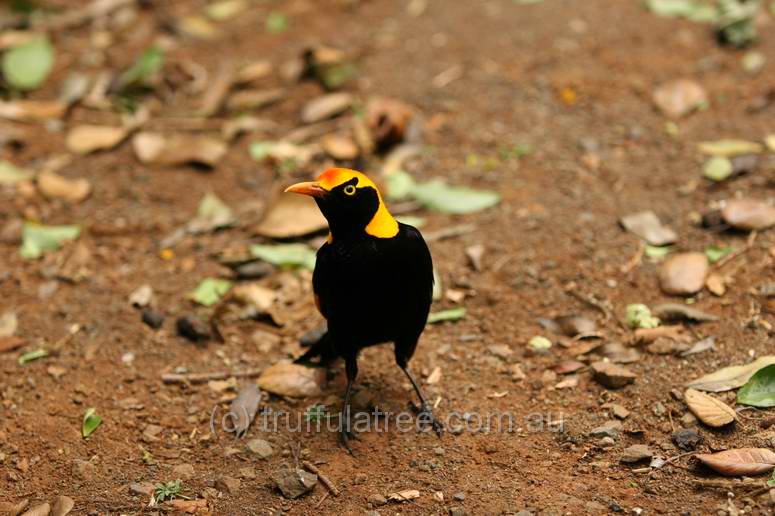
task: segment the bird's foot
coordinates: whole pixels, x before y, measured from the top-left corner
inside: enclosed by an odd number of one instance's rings
[[[418,427],[426,428],[429,427],[434,431],[439,438],[442,436],[445,427],[438,421],[434,418],[431,407],[427,404],[423,403],[418,407],[412,404],[413,409],[416,413],[418,422]]]
[[[350,455],[354,455],[353,450],[350,444],[350,440],[358,441],[359,439],[357,435],[350,430],[344,427],[342,427],[339,432],[338,437],[338,444],[346,450]]]

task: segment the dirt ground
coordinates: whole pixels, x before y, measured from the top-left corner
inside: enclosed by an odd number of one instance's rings
[[[76,157],[61,174],[89,179],[94,189],[88,200],[74,205],[21,195],[13,188],[0,189],[0,226],[7,228],[27,217],[51,224],[82,223],[89,256],[84,280],[60,281],[56,273],[72,246],[33,261],[20,258],[18,241],[5,235],[0,246],[0,312],[16,312],[24,348],[1,354],[0,501],[40,503],[64,494],[76,500],[74,514],[133,514],[171,511],[168,506],[148,508],[148,497],[130,492],[130,483],[182,480],[186,496],[208,499],[212,514],[451,514],[771,514],[768,493],[750,499],[746,490],[700,488],[695,481],[717,477],[688,456],[658,469],[619,463],[624,448],[645,443],[665,458],[681,455],[670,439],[688,408],[672,394],[700,375],[772,352],[772,335],[754,289],[773,279],[774,232],[761,231],[749,250],[723,266],[730,283],[723,297],[701,291],[693,305],[720,318],[691,328],[695,338],[715,336],[716,350],[686,357],[645,353],[628,366],[638,378],[623,389],[606,389],[582,369],[576,387],[559,388],[551,366],[576,357],[536,320],[576,313],[595,319],[606,342],[630,342],[631,332],[622,325],[626,304],[680,301],[659,291],[656,262],[646,259],[626,272],[621,270],[639,250],[640,240],[617,225],[621,215],[649,208],[680,235],[675,250],[700,250],[713,243],[745,248],[747,233],[703,229],[696,220],[721,200],[743,196],[773,198],[773,161],[764,159],[757,171],[716,185],[705,181],[696,142],[731,137],[755,141],[775,131],[775,108],[758,103],[775,89],[772,61],[757,75],[742,70],[742,52],[719,47],[707,25],[654,16],[635,0],[548,0],[526,5],[509,0],[254,1],[244,13],[220,24],[224,33],[210,41],[185,39],[167,53],[167,65],[192,60],[214,74],[223,60],[269,59],[277,68],[264,84],[285,89],[286,97],[257,114],[276,123],[275,136],[298,128],[300,106],[324,91],[316,82],[284,83],[276,70],[310,47],[330,44],[356,57],[359,76],[343,88],[361,99],[384,95],[408,103],[423,120],[423,152],[404,165],[418,180],[444,176],[450,183],[499,191],[501,204],[472,215],[447,215],[421,210],[424,234],[473,223],[477,230],[429,243],[444,287],[464,292],[465,319],[427,327],[411,365],[423,380],[438,366],[442,379],[424,387],[442,420],[453,413],[512,413],[513,431],[426,433],[390,431],[362,433],[350,457],[329,432],[264,432],[255,424],[241,441],[210,424],[234,395],[202,384],[163,384],[163,373],[262,369],[299,353],[298,337],[318,323],[307,272],[276,273],[299,294],[282,327],[254,320],[227,323],[225,341],[196,345],[175,334],[175,318],[191,313],[212,314],[185,297],[204,277],[231,275],[215,258],[221,251],[263,241],[250,230],[271,191],[324,170],[323,160],[283,177],[248,155],[256,134],[239,137],[212,171],[186,166],[163,168],[139,164],[128,141],[111,151]],[[107,65],[122,68],[164,32],[169,20],[201,9],[205,1],[172,0],[137,9],[137,19],[104,52]],[[118,123],[119,115],[76,106],[63,124],[17,123],[25,145],[2,149],[3,158],[36,167],[52,155],[67,154],[63,129],[78,123]],[[360,359],[359,396],[394,414],[405,410],[413,394],[387,345],[367,350]],[[663,82],[684,77],[699,81],[708,93],[710,107],[677,121],[678,135],[666,131],[667,118],[653,107],[651,92]],[[189,220],[206,192],[212,192],[246,216],[236,228],[183,238],[165,255],[159,241]],[[759,420],[772,414],[756,411],[724,431],[698,426],[704,452],[736,447],[772,447],[774,434],[760,429]],[[295,446],[341,491],[333,497],[320,482],[311,493],[289,501],[275,488],[269,475],[294,462]],[[53,77],[30,98],[55,98],[66,72],[84,66],[81,55],[97,28],[90,25],[53,34],[59,57]],[[267,396],[260,409],[299,415],[316,402],[338,411],[345,382],[341,363],[332,370],[323,396],[301,399]],[[158,103],[148,125],[157,130],[187,131],[184,118],[198,99],[180,93]],[[145,326],[127,298],[141,284],[153,285],[157,308],[168,317],[160,331]],[[631,412],[612,446],[588,433],[612,418],[606,403],[619,403]],[[421,493],[417,499],[372,508],[369,497],[413,489]],[[756,50],[775,60],[774,20],[767,16]],[[88,440],[80,435],[85,407],[95,407],[104,422]],[[59,353],[19,366],[19,353],[60,343]],[[286,13],[289,29],[273,35],[263,28],[270,11]],[[271,442],[275,454],[262,460],[244,448],[253,437]],[[546,354],[529,353],[526,341],[540,333],[556,343]],[[498,158],[500,149],[528,143],[534,151],[518,159]],[[472,270],[464,249],[484,244],[483,270]],[[223,476],[242,480],[233,493],[223,487]],[[445,297],[434,304],[433,311],[459,306]],[[512,365],[521,364],[525,379],[511,375]],[[148,424],[162,427],[154,438],[147,435]],[[603,311],[580,299],[602,300]],[[192,465],[184,478],[174,467]],[[66,339],[73,324],[81,329]]]

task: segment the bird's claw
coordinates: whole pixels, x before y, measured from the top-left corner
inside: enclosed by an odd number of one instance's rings
[[[339,432],[338,437],[338,441],[339,445],[345,449],[350,455],[354,455],[353,450],[350,444],[350,440],[359,440],[358,436],[354,433],[348,429],[342,428]]]
[[[432,410],[428,404],[422,404],[418,407],[412,404],[412,406],[417,415],[418,422],[418,426],[422,426],[425,427],[429,425],[439,438],[442,436],[444,430],[444,426],[434,418]]]

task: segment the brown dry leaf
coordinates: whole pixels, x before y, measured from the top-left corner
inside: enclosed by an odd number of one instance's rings
[[[726,284],[724,278],[720,275],[716,273],[711,273],[708,277],[705,284],[706,288],[714,295],[719,297],[723,296],[726,292]]]
[[[188,500],[176,499],[171,501],[170,505],[173,509],[190,514],[195,514],[206,515],[210,514],[207,499],[203,498],[202,499]]]
[[[257,380],[259,387],[266,391],[280,396],[303,397],[318,396],[322,394],[326,375],[324,369],[311,367],[290,363],[280,363],[267,368]]]
[[[277,124],[270,120],[248,116],[240,116],[224,123],[221,129],[221,134],[224,140],[228,141],[232,141],[238,136],[244,133],[257,132],[263,132],[270,133],[277,129]]]
[[[684,392],[684,399],[687,405],[693,414],[704,423],[712,427],[720,427],[735,421],[737,417],[735,411],[730,407],[721,401],[695,389],[689,388]]]
[[[214,115],[220,111],[233,84],[235,79],[235,72],[233,63],[230,61],[225,61],[219,68],[215,78],[206,90],[203,96],[199,110],[200,115],[207,117]]]
[[[248,63],[240,67],[236,74],[235,81],[237,84],[242,85],[249,84],[269,76],[272,71],[272,64],[266,60],[260,60]]]
[[[183,34],[194,39],[211,40],[220,36],[220,32],[213,23],[212,23],[203,16],[187,16],[180,19],[177,24],[177,29]]]
[[[267,209],[261,221],[253,230],[256,234],[271,238],[294,238],[317,232],[327,228],[327,221],[320,212],[314,200],[305,196],[280,194],[276,199]]]
[[[746,383],[755,372],[764,367],[775,363],[775,355],[767,355],[759,358],[749,364],[726,367],[704,376],[686,384],[687,387],[704,391],[713,392],[721,392],[731,390],[740,387]]]
[[[332,93],[313,99],[308,102],[302,107],[301,114],[301,121],[308,124],[319,122],[336,116],[347,110],[351,105],[353,101],[353,96],[348,93]]]
[[[436,384],[441,380],[442,374],[442,369],[437,366],[431,372],[427,377],[426,382],[428,385],[432,385]]]
[[[624,216],[620,219],[620,224],[628,231],[643,239],[652,246],[664,246],[674,243],[677,239],[677,235],[675,231],[663,225],[656,214],[652,211],[648,210],[635,213]]]
[[[66,137],[66,145],[69,150],[77,154],[84,155],[97,151],[112,149],[123,141],[129,135],[129,130],[124,127],[116,127],[85,124],[73,127],[68,133]]]
[[[401,502],[415,499],[420,497],[420,491],[416,490],[403,490],[398,492],[392,493],[387,496],[388,500],[397,502]]]
[[[44,171],[37,176],[37,185],[38,189],[42,195],[49,199],[61,199],[71,203],[79,203],[86,199],[90,194],[92,190],[91,184],[88,180],[83,178],[75,179],[69,179],[51,171]]]
[[[671,326],[660,326],[656,328],[643,328],[637,329],[634,333],[634,342],[648,344],[660,338],[666,338],[678,341],[687,341],[687,335],[685,334],[683,326],[677,325]]]
[[[742,448],[728,450],[712,454],[699,454],[695,457],[715,471],[725,476],[756,475],[772,471],[775,466],[775,452],[768,449],[760,448]]]
[[[59,101],[16,100],[14,101],[0,101],[0,118],[18,121],[25,121],[29,122],[44,121],[51,119],[59,119],[63,117],[67,109],[67,105]]]
[[[239,91],[231,95],[226,102],[226,109],[229,111],[242,111],[259,109],[270,105],[282,99],[285,95],[285,90],[281,89],[272,89],[268,90],[249,90]]]
[[[227,146],[222,140],[196,135],[177,135],[165,136],[158,133],[148,132],[140,132],[133,137],[132,144],[136,155],[142,163],[155,165],[170,166],[194,163],[214,167],[227,151]]]
[[[382,148],[388,147],[401,142],[405,139],[406,132],[413,115],[412,108],[403,102],[394,99],[384,98],[378,98],[373,100],[367,105],[366,114],[366,123],[375,142]]]
[[[51,512],[51,508],[50,504],[46,502],[46,503],[41,504],[31,508],[25,512],[22,516],[49,516]]]
[[[246,432],[254,418],[258,408],[261,398],[261,392],[257,385],[253,384],[248,384],[240,390],[238,395],[231,403],[230,408],[230,412],[233,416],[232,422],[233,430],[239,438],[243,436]]]
[[[324,151],[331,157],[337,160],[353,160],[358,156],[360,149],[353,139],[348,136],[334,134],[330,134],[323,137],[321,141],[321,145]]]
[[[23,338],[16,336],[0,336],[0,353],[4,352],[13,351],[21,347],[27,343]]]

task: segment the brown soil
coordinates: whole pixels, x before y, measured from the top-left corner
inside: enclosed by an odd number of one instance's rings
[[[163,385],[161,375],[179,368],[200,372],[262,368],[298,353],[297,337],[320,321],[311,299],[308,274],[300,274],[298,301],[288,311],[289,323],[280,329],[254,322],[228,323],[226,342],[196,346],[175,334],[174,317],[198,311],[185,296],[203,278],[228,272],[213,257],[219,251],[257,241],[247,225],[213,234],[185,237],[168,261],[160,256],[159,240],[191,218],[202,195],[211,190],[235,208],[265,202],[267,191],[290,181],[248,157],[249,136],[239,140],[212,173],[185,167],[162,170],[139,165],[128,142],[113,151],[75,159],[64,173],[90,179],[95,193],[77,207],[23,197],[9,189],[0,192],[0,224],[28,216],[50,223],[80,223],[91,228],[81,240],[91,252],[88,278],[75,284],[51,278],[68,248],[35,262],[20,259],[16,243],[0,243],[2,311],[16,311],[27,351],[59,342],[75,323],[82,328],[56,355],[19,367],[18,352],[1,354],[0,500],[42,502],[63,493],[76,500],[76,514],[148,513],[148,499],[129,494],[128,483],[172,481],[174,465],[193,464],[194,476],[183,481],[186,495],[209,496],[213,514],[358,514],[369,510],[368,496],[418,489],[418,499],[376,509],[386,513],[443,514],[458,506],[471,514],[515,513],[529,508],[542,514],[593,514],[642,508],[645,514],[709,514],[727,505],[727,490],[699,489],[694,481],[714,476],[687,457],[645,474],[618,462],[624,447],[644,442],[667,458],[680,454],[669,437],[687,408],[670,394],[695,376],[771,352],[772,336],[762,324],[748,324],[759,301],[750,291],[773,277],[773,232],[760,233],[752,248],[723,269],[733,280],[724,298],[701,292],[695,305],[722,318],[693,328],[697,337],[716,336],[716,350],[684,359],[648,354],[629,366],[638,376],[633,386],[609,391],[583,372],[575,389],[555,389],[545,370],[572,355],[560,345],[537,357],[526,352],[527,339],[544,332],[536,319],[579,312],[597,320],[608,341],[628,341],[630,332],[619,323],[628,302],[655,304],[667,300],[656,284],[656,265],[647,260],[624,275],[620,270],[638,250],[639,241],[616,225],[619,215],[651,208],[680,235],[678,249],[699,250],[717,242],[743,248],[747,235],[715,232],[697,226],[692,216],[735,194],[772,197],[771,166],[715,187],[702,182],[687,195],[679,189],[702,175],[696,142],[730,136],[756,141],[773,129],[773,109],[749,111],[746,107],[775,86],[771,63],[757,76],[742,71],[741,53],[720,48],[706,26],[649,15],[639,3],[618,0],[546,1],[528,6],[505,0],[458,2],[430,0],[421,16],[410,15],[405,0],[260,2],[225,26],[225,35],[211,42],[186,41],[168,54],[170,64],[190,58],[214,73],[222,60],[268,58],[279,67],[311,45],[330,44],[358,56],[359,79],[345,87],[363,99],[380,94],[412,104],[426,122],[426,152],[407,166],[418,179],[444,176],[452,183],[499,190],[504,201],[496,208],[465,217],[428,213],[424,233],[464,223],[477,224],[478,231],[430,244],[443,284],[466,292],[466,318],[427,328],[411,366],[423,378],[437,366],[443,371],[440,383],[424,386],[438,414],[512,412],[517,423],[514,431],[435,435],[413,432],[361,433],[352,457],[343,452],[330,432],[263,433],[254,425],[246,439],[261,437],[273,444],[276,455],[261,461],[244,451],[244,443],[210,426],[211,410],[223,411],[222,395],[203,385]],[[413,396],[387,345],[363,353],[358,387],[391,413],[403,411]],[[712,107],[678,122],[681,134],[672,138],[650,100],[654,86],[676,77],[693,77],[709,91]],[[198,10],[205,2],[178,0],[142,12],[134,27],[106,51],[110,66],[123,67],[158,35],[162,21]],[[320,483],[311,494],[292,501],[282,498],[268,475],[293,461],[289,445],[296,445],[342,492],[335,498]],[[745,446],[771,446],[770,435],[759,430],[760,413],[751,413],[731,430],[700,429],[706,451]],[[66,150],[61,130],[21,124],[27,145],[4,154],[15,162],[34,164]],[[68,69],[78,69],[78,52],[88,46],[91,30],[84,28],[55,35],[60,58],[55,75],[34,98],[52,98]],[[278,135],[297,127],[299,106],[322,91],[314,82],[286,86],[288,98],[259,114],[279,124]],[[345,377],[339,364],[320,399],[264,399],[262,409],[299,414],[316,402],[340,407]],[[126,299],[143,282],[154,286],[159,307],[168,317],[161,332],[148,329]],[[587,432],[610,418],[603,403],[619,402],[632,412],[613,448],[603,448]],[[536,150],[520,160],[499,160],[492,168],[467,164],[467,156],[496,157],[501,147],[529,142]],[[245,466],[255,469],[256,479],[243,479],[237,494],[208,492],[220,476],[238,477]],[[83,411],[95,406],[105,422],[88,440],[79,435]],[[288,31],[266,34],[263,23],[269,10],[283,10],[291,19]],[[116,122],[117,115],[77,107],[66,121]],[[464,248],[480,243],[487,247],[482,272],[471,271]],[[283,340],[262,353],[251,336],[258,327],[279,334]],[[197,101],[180,94],[167,99],[163,114],[186,113]],[[567,292],[571,281],[576,293],[604,300],[611,308],[611,319]],[[733,500],[737,507],[769,512],[768,497],[749,500],[741,490]],[[454,66],[461,66],[462,76],[441,88],[432,79]],[[771,18],[757,49],[775,57]],[[529,424],[535,414],[563,423],[563,431]],[[504,361],[487,351],[494,343],[511,347],[513,354]],[[148,423],[164,427],[157,441],[148,442],[142,435]],[[521,363],[527,379],[515,382],[506,372],[511,363]],[[174,121],[160,118],[149,123],[156,129],[175,129]],[[561,91],[567,87],[578,95],[575,103],[562,102]],[[75,460],[92,461],[94,471],[79,472]],[[59,380],[46,372],[51,365],[65,369]],[[54,280],[57,289],[45,300],[40,293]],[[125,399],[134,397],[142,408],[122,408]],[[154,456],[153,465],[143,462],[143,448]],[[128,351],[136,357],[130,365],[121,361]],[[433,310],[456,306],[443,300]],[[266,85],[282,84],[276,73]]]

